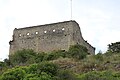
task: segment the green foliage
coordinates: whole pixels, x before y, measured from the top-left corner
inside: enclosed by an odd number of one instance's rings
[[[0,74],[2,74],[3,69],[6,67],[4,62],[0,62]]]
[[[0,76],[0,80],[55,80],[56,78],[57,72],[58,74],[58,69],[57,65],[54,64],[50,62],[43,62],[39,64],[34,64],[29,66],[23,67],[18,67],[10,69],[5,72]]]
[[[10,66],[10,64],[11,64],[9,59],[4,59],[4,62],[5,66]]]
[[[4,62],[0,62],[0,70],[5,66]]]
[[[44,57],[44,61],[48,61],[57,59],[58,57],[59,59],[59,55],[55,53],[49,53]]]
[[[0,62],[0,80],[120,80],[120,72],[116,72],[119,71],[120,71],[120,65],[119,67],[120,61],[120,54],[118,54],[116,53],[120,50],[119,49],[117,44],[117,49],[114,47],[110,47],[110,49],[104,54],[101,53],[103,52],[100,52],[96,55],[91,55],[87,56],[88,52],[86,48],[83,46],[76,44],[78,45],[71,46],[68,51],[61,50],[48,53],[37,53],[32,50],[25,50],[17,51],[15,54],[11,55],[10,54],[10,59],[5,59],[4,62]],[[7,69],[7,68],[11,68],[13,69]],[[75,74],[75,73],[78,75],[77,77]],[[24,66],[25,67],[20,67],[20,66]],[[115,45],[111,45],[109,46],[113,46]],[[65,61],[63,60],[61,59],[65,59]],[[58,65],[55,65],[57,64],[58,62]],[[117,54],[112,54],[115,53]],[[54,64],[55,62],[56,64]],[[12,64],[13,66],[11,66]],[[14,67],[15,65],[16,67]],[[116,50],[113,50],[114,49]]]
[[[23,80],[23,79],[25,76],[25,71],[20,68],[14,69],[15,68],[12,69],[7,71],[2,74],[1,79],[4,80]]]
[[[58,70],[58,66],[52,63],[48,62],[43,62],[40,64],[38,64],[38,68],[40,72],[38,73],[43,72],[44,72],[52,76],[52,75],[56,75]]]
[[[77,44],[78,45],[74,45],[70,47],[68,52],[70,57],[72,57],[79,60],[82,59],[84,59],[88,53],[88,51],[86,47],[82,46]]]
[[[96,54],[98,55],[94,55],[94,57],[96,60],[103,61],[103,55],[100,53]]]
[[[47,56],[47,54],[43,52],[41,53],[36,54],[35,61],[36,63],[40,63],[40,62],[44,61],[45,56]]]
[[[26,72],[29,74],[37,74],[37,72],[41,72],[37,69],[39,69],[38,66],[38,64],[34,64],[30,65],[27,69],[26,67]]]
[[[94,72],[90,72],[80,75],[79,76],[79,80],[120,80],[120,74],[119,76],[120,73],[119,72],[107,71],[97,72],[99,71],[92,71]]]
[[[114,42],[116,43],[112,43],[108,45],[108,52],[116,53],[120,53],[120,42]]]
[[[46,57],[45,55],[44,57],[44,61],[48,61],[57,59],[61,57],[65,58],[66,56],[67,58],[67,52],[63,50],[60,50],[56,51],[52,51],[51,53],[47,53]]]
[[[10,61],[12,64],[13,65],[19,65],[30,64],[35,62],[35,58],[36,54],[33,50],[26,50],[25,49],[17,51],[15,54],[8,56],[10,57]]]
[[[39,74],[27,74],[25,78],[23,79],[26,80],[54,80],[53,77],[52,77],[46,73],[44,72],[42,72],[42,73],[38,75]]]
[[[59,70],[58,78],[59,76],[59,80],[78,80],[76,76],[71,72],[67,70],[61,70],[60,72]]]

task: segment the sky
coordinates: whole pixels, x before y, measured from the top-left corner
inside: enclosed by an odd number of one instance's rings
[[[71,20],[71,0],[0,0],[0,61],[6,59],[4,58],[8,58],[9,52],[9,41],[12,40],[12,36],[14,28],[20,28],[38,25],[53,23]],[[120,0],[72,0],[72,19],[78,22],[80,26],[83,38],[89,42],[90,44],[96,48],[96,53],[98,53],[100,51],[104,52],[107,50],[108,44],[120,41],[120,36],[119,38],[120,30]]]

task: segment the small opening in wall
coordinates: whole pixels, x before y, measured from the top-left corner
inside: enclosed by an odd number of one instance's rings
[[[55,32],[55,29],[52,31]]]
[[[35,34],[38,34],[38,31],[36,31]]]
[[[63,32],[65,29],[66,28],[62,28]]]
[[[44,31],[44,33],[47,33],[47,31]]]
[[[67,36],[66,34],[65,36]]]
[[[19,34],[19,38],[20,37],[23,35]]]
[[[27,34],[28,35],[30,35],[29,31]]]

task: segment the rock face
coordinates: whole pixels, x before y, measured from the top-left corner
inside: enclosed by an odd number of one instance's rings
[[[37,52],[49,52],[55,50],[68,50],[71,45],[79,44],[84,46],[89,50],[87,51],[91,54],[94,54],[95,52],[95,48],[93,47],[83,39],[79,25],[76,21],[74,21],[70,20],[72,21],[67,21],[55,23],[42,25],[35,26],[22,28],[17,29],[15,28],[13,32],[13,40],[9,42],[10,46],[10,50],[9,53],[10,55],[17,51],[17,50],[28,49],[32,49]]]

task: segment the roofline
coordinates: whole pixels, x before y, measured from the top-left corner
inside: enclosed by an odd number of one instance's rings
[[[29,28],[38,27],[46,26],[51,25],[59,24],[64,23],[73,22],[78,23],[74,20],[70,20],[68,21],[58,22],[54,23],[46,24],[33,26],[26,27],[20,28],[15,28],[15,30],[20,30]]]

